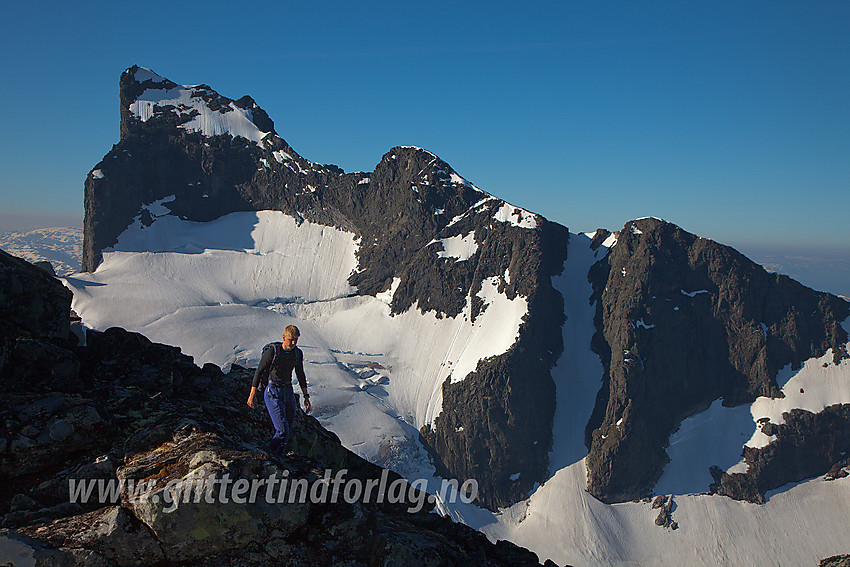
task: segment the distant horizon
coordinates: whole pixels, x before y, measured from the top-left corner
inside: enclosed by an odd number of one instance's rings
[[[84,214],[56,212],[22,211],[0,211],[0,232],[25,232],[45,228],[83,228],[84,222]],[[717,242],[734,248],[743,247],[756,250],[763,254],[784,254],[788,255],[809,254],[817,250],[825,257],[845,257],[850,258],[850,244],[843,246],[839,243],[834,246],[826,245],[811,246],[790,244],[785,245],[742,241],[734,242],[710,237],[696,232],[669,219],[662,219],[700,237],[709,238]],[[566,226],[572,233],[580,233],[592,231],[600,228],[615,232],[621,230],[626,223],[644,217],[637,215],[624,221],[620,226],[615,227],[598,225],[594,226],[580,227],[569,226],[538,211],[531,211],[542,216],[548,220]]]
[[[735,243],[712,239],[722,244],[730,246],[771,272],[782,273],[813,289],[830,292],[850,300],[850,249],[808,246],[799,247],[764,244]],[[34,230],[52,228],[83,228],[83,215],[47,214],[32,212],[0,212],[0,234],[12,232],[29,232]],[[572,233],[585,232],[595,229],[578,229],[567,227]],[[597,227],[615,231],[623,228]],[[686,231],[691,232],[687,227],[679,227]],[[71,219],[78,219],[78,223],[74,223]]]

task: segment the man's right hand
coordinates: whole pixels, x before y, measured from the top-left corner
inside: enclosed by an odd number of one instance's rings
[[[247,405],[253,409],[257,408],[256,407],[256,402],[255,398],[256,394],[256,387],[252,387],[249,394],[247,402]]]

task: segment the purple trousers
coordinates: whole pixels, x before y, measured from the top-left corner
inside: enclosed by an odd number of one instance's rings
[[[295,395],[292,388],[280,387],[269,383],[264,392],[264,400],[275,429],[275,434],[270,442],[269,448],[272,453],[281,456],[285,456],[287,443],[295,417],[296,403]]]

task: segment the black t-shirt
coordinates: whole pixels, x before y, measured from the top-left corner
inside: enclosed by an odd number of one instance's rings
[[[297,346],[290,350],[285,350],[280,342],[270,343],[265,347],[253,379],[252,386],[257,387],[268,378],[269,382],[279,387],[291,387],[291,377],[294,368],[300,387],[305,391],[307,386],[303,365],[303,353]]]

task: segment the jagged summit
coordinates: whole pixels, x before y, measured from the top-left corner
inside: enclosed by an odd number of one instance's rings
[[[262,109],[247,95],[237,100],[223,97],[206,85],[179,85],[147,68],[133,66],[124,71],[120,80],[121,108],[121,136],[129,135],[143,123],[150,121],[164,125],[176,126],[188,132],[195,132],[208,137],[228,135],[233,138],[241,137],[259,144],[267,136],[274,135],[274,123]]]

